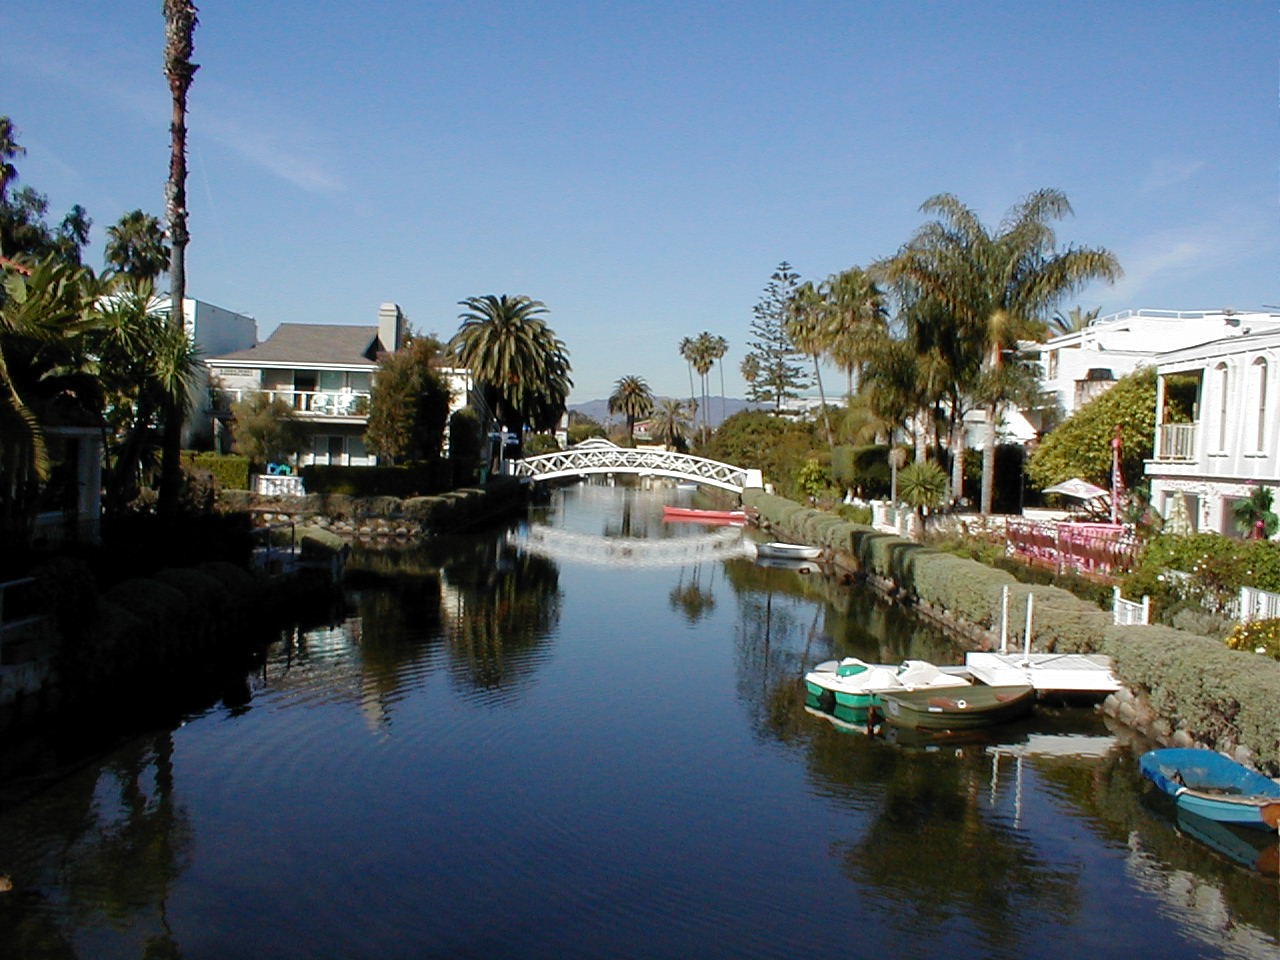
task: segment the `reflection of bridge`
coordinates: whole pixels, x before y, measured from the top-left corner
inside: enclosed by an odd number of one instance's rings
[[[564,451],[507,461],[508,472],[517,477],[527,477],[535,482],[589,474],[614,474],[623,473],[663,476],[692,481],[740,493],[746,488],[763,486],[761,472],[695,456],[662,450],[623,448],[603,439],[591,439]]]
[[[507,535],[508,542],[530,552],[552,559],[627,566],[675,566],[710,559],[722,559],[748,555],[741,528],[722,528],[706,535],[651,539],[607,537],[576,532],[555,527],[533,525],[521,533],[512,532]]]

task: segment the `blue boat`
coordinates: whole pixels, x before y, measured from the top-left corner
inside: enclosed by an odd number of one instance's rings
[[[1212,821],[1275,830],[1280,828],[1280,784],[1258,772],[1249,769],[1214,751],[1186,748],[1156,749],[1142,755],[1139,761],[1140,771],[1163,792],[1173,798],[1178,808]]]

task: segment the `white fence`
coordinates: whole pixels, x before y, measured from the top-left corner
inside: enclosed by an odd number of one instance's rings
[[[1240,622],[1245,623],[1255,620],[1280,618],[1280,594],[1261,590],[1251,587],[1241,587],[1239,601],[1239,608],[1236,615]]]
[[[1146,625],[1150,623],[1150,596],[1144,596],[1141,601],[1135,601],[1127,600],[1122,597],[1120,587],[1116,586],[1113,590],[1113,621],[1115,625]]]

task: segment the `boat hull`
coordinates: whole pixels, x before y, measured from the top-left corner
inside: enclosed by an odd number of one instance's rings
[[[1028,715],[1034,707],[1035,689],[1029,685],[996,686],[972,685],[961,689],[944,690],[924,689],[909,691],[887,691],[881,694],[881,709],[887,722],[897,726],[926,730],[965,730],[1007,722]]]
[[[949,674],[924,661],[907,661],[902,665],[868,664],[853,657],[838,661],[827,661],[805,675],[806,691],[813,696],[831,696],[838,706],[861,710],[881,706],[881,694],[885,691],[903,691],[917,689],[948,690],[958,687],[969,688],[968,680],[954,674]]]
[[[668,505],[664,505],[663,510],[664,520],[688,521],[710,523],[746,523],[746,511],[738,510],[714,510],[680,507]]]
[[[755,544],[756,553],[759,558],[782,560],[818,560],[822,554],[821,548],[799,544],[793,544],[777,542],[764,542]]]
[[[1140,771],[1163,792],[1174,798],[1177,808],[1212,821],[1271,830],[1280,829],[1280,784],[1213,751],[1188,748],[1169,748],[1150,751],[1139,758]]]

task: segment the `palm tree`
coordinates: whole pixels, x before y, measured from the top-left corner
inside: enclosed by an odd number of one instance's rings
[[[824,322],[827,305],[825,298],[812,282],[805,282],[796,288],[787,304],[786,332],[797,349],[812,358],[816,384],[819,392],[824,426],[828,446],[834,446],[834,438],[820,371],[820,359],[828,344]]]
[[[730,345],[727,339],[719,335],[711,335],[708,341],[708,350],[712,359],[719,368],[721,384],[722,410],[721,423],[725,418],[725,393],[723,359],[727,354]]]
[[[10,118],[6,116],[0,116],[0,207],[8,201],[6,195],[9,184],[15,181],[18,176],[17,169],[11,161],[25,153],[25,149],[16,142],[16,133]],[[0,242],[0,256],[4,256],[5,252]]]
[[[689,399],[692,406],[696,407],[696,392],[693,380],[693,357],[697,350],[695,339],[690,337],[683,337],[678,346],[680,355],[686,362],[689,379],[690,391]]]
[[[1025,388],[1027,378],[1017,351],[1019,340],[1033,338],[1044,330],[1045,316],[1061,298],[1097,279],[1112,281],[1121,274],[1115,255],[1106,249],[1072,247],[1058,252],[1052,222],[1073,212],[1063,192],[1046,188],[1033,193],[1012,208],[996,232],[985,228],[974,212],[949,193],[932,197],[921,206],[923,212],[935,214],[936,219],[924,225],[895,260],[895,271],[943,309],[963,339],[982,351],[976,375],[961,383],[987,410],[987,431],[983,446],[982,513],[990,513],[994,489],[996,430],[1002,407]]]
[[[171,143],[169,176],[166,186],[166,214],[172,249],[170,264],[170,324],[179,330],[184,327],[183,304],[185,297],[185,253],[188,242],[186,194],[187,163],[186,154],[186,119],[188,91],[198,68],[190,59],[194,49],[193,36],[198,22],[196,5],[188,0],[163,0],[165,27],[164,63],[171,94]],[[159,503],[161,514],[171,514],[176,510],[180,472],[182,408],[176,404],[168,409],[166,417]]]
[[[682,445],[693,424],[685,402],[671,398],[664,398],[658,403],[652,423],[654,438],[667,447],[675,448]]]
[[[654,409],[654,397],[645,380],[639,376],[629,375],[621,378],[616,382],[614,393],[608,398],[608,409],[610,413],[622,413],[626,419],[629,439],[634,445],[634,425],[637,420],[648,416]]]
[[[1237,502],[1232,508],[1233,517],[1239,531],[1254,539],[1270,539],[1280,526],[1280,518],[1272,511],[1273,499],[1273,491],[1269,488],[1257,485],[1250,493],[1248,498]]]
[[[183,328],[172,325],[164,298],[156,297],[150,280],[137,280],[134,284],[100,299],[94,309],[94,324],[88,336],[88,352],[94,358],[87,370],[100,380],[105,393],[108,440],[104,475],[105,503],[109,510],[122,511],[135,499],[145,475],[154,471],[157,429],[167,438],[170,415],[185,419],[191,408],[191,390],[199,363],[198,352]]]
[[[681,343],[682,354],[693,370],[697,372],[701,389],[701,403],[700,408],[702,424],[701,435],[704,441],[709,434],[708,417],[708,399],[707,376],[715,361],[718,339],[705,330],[691,340],[687,339]]]
[[[170,267],[171,251],[165,241],[165,232],[159,219],[138,209],[125,215],[114,225],[108,228],[105,258],[107,264],[130,282],[145,281],[154,282]]]
[[[567,349],[541,317],[548,312],[543,302],[521,295],[471,297],[458,304],[468,309],[460,315],[461,326],[447,346],[459,364],[472,372],[498,422],[515,431],[518,450],[522,447],[525,426],[541,430],[554,428],[564,410],[565,401],[572,386]]]
[[[1083,330],[1096,320],[1100,313],[1100,306],[1086,312],[1079,306],[1075,306],[1065,315],[1060,311],[1056,311],[1048,322],[1049,331],[1050,335],[1055,336],[1077,332]]]
[[[50,458],[36,404],[71,395],[83,406],[100,409],[97,386],[74,375],[89,308],[98,295],[96,280],[89,269],[51,255],[30,268],[2,259],[3,295],[0,299],[0,533],[17,538],[22,534],[30,495],[49,474]]]
[[[848,392],[852,394],[878,341],[886,329],[885,296],[869,272],[856,266],[830,277],[820,288],[826,305],[823,318],[827,351],[837,366],[845,371],[848,379]]]

